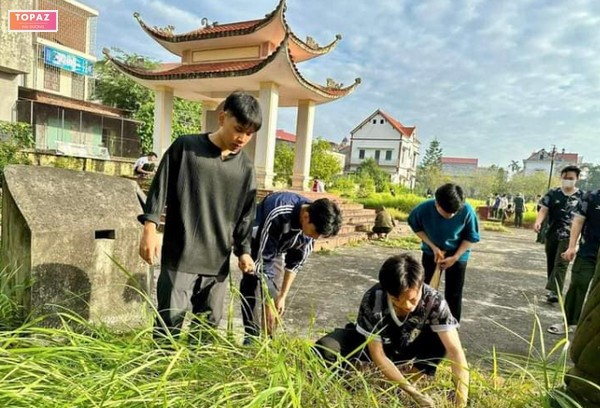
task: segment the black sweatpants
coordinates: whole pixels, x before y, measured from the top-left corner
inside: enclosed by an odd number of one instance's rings
[[[415,359],[414,367],[426,374],[431,376],[435,375],[439,363],[445,354],[445,349],[438,335],[426,326],[415,340],[404,348],[398,348],[393,345],[384,345],[384,352],[389,359],[396,364],[402,364]],[[350,323],[344,328],[338,328],[317,341],[315,347],[317,351],[326,362],[334,364],[342,357],[348,360],[371,361],[365,337],[357,331],[354,324]]]
[[[205,324],[212,327],[217,327],[223,315],[223,304],[228,285],[227,276],[205,276],[178,272],[162,267],[157,284],[157,307],[160,318],[156,318],[155,329],[155,335],[164,335],[168,331],[174,336],[179,335],[186,312],[190,311],[195,315],[196,323]]]
[[[562,293],[569,263],[561,257],[561,254],[567,250],[569,242],[569,239],[559,239],[551,235],[546,237],[545,246],[547,265],[547,279],[546,290],[554,293],[555,294]]]
[[[444,296],[448,304],[452,314],[458,321],[460,321],[462,309],[462,298],[467,262],[457,262],[448,269],[444,271],[445,279],[445,287]],[[433,276],[436,266],[434,255],[423,253],[422,258],[422,263],[425,273],[425,283],[429,284]]]

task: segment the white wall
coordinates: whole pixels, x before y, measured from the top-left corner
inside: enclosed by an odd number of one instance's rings
[[[417,160],[414,153],[418,154],[420,145],[415,142],[416,136],[416,132],[409,138],[404,136],[399,132],[386,120],[379,114],[372,118],[367,122],[351,136],[350,171],[355,170],[362,161],[368,158],[375,158],[376,151],[380,151],[378,163],[385,170],[392,175],[392,181],[396,183],[400,183],[413,188],[416,171]],[[386,152],[391,150],[391,158],[386,161]],[[360,157],[360,150],[364,150],[364,158]]]

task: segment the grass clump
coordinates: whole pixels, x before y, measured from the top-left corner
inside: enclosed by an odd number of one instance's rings
[[[484,231],[489,231],[506,233],[510,231],[505,227],[505,226],[498,222],[491,222],[483,221],[482,223],[481,221],[481,226]]]
[[[396,248],[410,251],[415,250],[419,250],[421,247],[421,240],[417,236],[413,235],[407,236],[389,236],[385,239],[374,239],[370,241],[375,245],[390,248]]]

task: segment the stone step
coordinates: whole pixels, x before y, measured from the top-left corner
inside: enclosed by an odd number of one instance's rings
[[[335,237],[329,238],[323,238],[319,239],[314,242],[314,251],[331,250],[341,246],[362,241],[367,239],[367,234],[364,232],[355,232],[353,233],[341,234]]]
[[[344,218],[357,217],[363,216],[366,217],[370,217],[375,218],[376,214],[374,210],[366,209],[353,209],[349,210],[344,208],[341,208],[342,214]]]

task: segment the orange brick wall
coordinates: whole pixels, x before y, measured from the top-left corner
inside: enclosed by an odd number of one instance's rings
[[[58,32],[38,33],[38,37],[55,42],[78,51],[86,53],[87,29],[87,17],[84,12],[69,4],[60,0],[39,0],[38,9],[45,10],[58,10]]]

